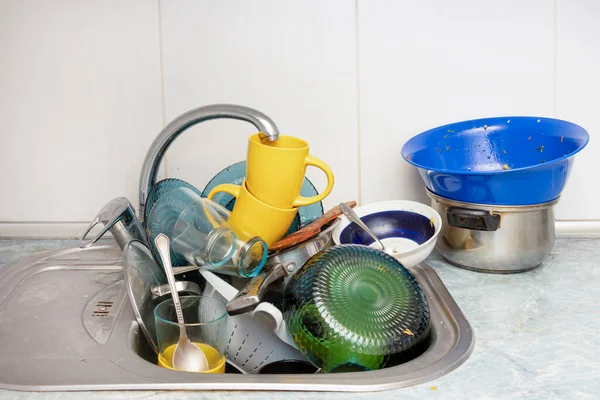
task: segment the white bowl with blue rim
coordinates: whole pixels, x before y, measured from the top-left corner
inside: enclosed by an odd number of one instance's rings
[[[441,216],[432,208],[421,203],[405,200],[393,200],[372,203],[355,207],[354,211],[359,217],[373,232],[379,238],[386,248],[393,249],[393,256],[406,267],[411,267],[425,260],[435,247],[436,241],[442,226]],[[360,244],[379,249],[381,247],[371,237],[355,223],[352,223],[343,215],[341,221],[331,235],[336,244]]]

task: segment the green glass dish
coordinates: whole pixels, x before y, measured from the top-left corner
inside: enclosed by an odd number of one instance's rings
[[[296,346],[312,363],[326,372],[360,371],[377,369],[396,364],[428,340],[430,329],[430,313],[426,297],[413,275],[395,259],[381,251],[361,245],[339,245],[328,248],[309,259],[291,279],[285,289],[283,309],[288,331]]]

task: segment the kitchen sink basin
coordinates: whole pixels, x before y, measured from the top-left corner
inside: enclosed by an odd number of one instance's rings
[[[124,281],[122,252],[111,240],[85,248],[75,248],[48,252],[22,259],[0,269],[0,336],[4,342],[3,355],[0,359],[0,388],[27,391],[127,390],[265,390],[308,391],[374,391],[395,389],[429,381],[452,371],[468,358],[474,346],[474,335],[468,322],[433,269],[423,263],[410,269],[421,285],[428,299],[431,311],[432,331],[429,347],[419,356],[403,364],[375,371],[328,374],[282,374],[256,375],[242,374],[229,364],[225,374],[215,375],[181,372],[164,369],[156,365],[156,356],[140,331],[128,298]]]

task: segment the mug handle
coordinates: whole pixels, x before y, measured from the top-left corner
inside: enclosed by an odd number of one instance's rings
[[[311,197],[305,197],[301,196],[296,199],[293,204],[294,207],[305,206],[316,203],[322,200],[329,195],[333,188],[334,182],[334,177],[333,173],[327,164],[318,158],[311,155],[307,155],[305,159],[305,164],[308,166],[312,166],[316,167],[320,169],[326,174],[327,178],[327,186],[323,192],[315,196]]]
[[[228,193],[236,198],[238,197],[241,189],[241,186],[233,184],[231,184],[225,183],[227,184],[222,184],[215,187],[210,191],[207,197],[211,201],[215,195],[220,192]]]

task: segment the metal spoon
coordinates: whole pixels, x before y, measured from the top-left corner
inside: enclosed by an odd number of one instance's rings
[[[170,256],[170,242],[168,237],[161,233],[154,240],[162,261],[170,288],[180,328],[180,336],[173,353],[172,364],[174,369],[191,372],[201,372],[208,369],[208,362],[204,352],[189,340],[184,324],[184,320],[180,301],[173,272]]]
[[[339,206],[343,213],[350,221],[355,223],[367,233],[378,243],[381,248],[381,250],[391,255],[394,253],[392,249],[386,248],[382,242],[379,239],[367,226],[358,216],[353,210],[344,203],[340,203]]]

